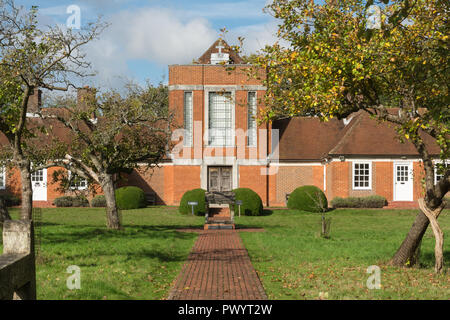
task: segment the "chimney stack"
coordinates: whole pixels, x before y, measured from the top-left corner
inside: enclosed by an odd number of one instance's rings
[[[82,88],[78,88],[77,93],[77,108],[80,110],[87,110],[89,107],[91,101],[90,100],[94,99],[96,94],[96,90],[87,86],[86,86]]]
[[[41,107],[42,101],[42,92],[39,88],[35,88],[33,94],[29,97],[28,104],[27,113],[29,113],[33,114],[38,113]]]

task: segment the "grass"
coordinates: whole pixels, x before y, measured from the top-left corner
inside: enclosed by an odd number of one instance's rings
[[[297,211],[285,210],[274,211],[274,214],[258,217],[236,217],[237,226],[246,227],[264,228],[266,232],[254,233],[240,233],[246,248],[270,299],[317,299],[325,294],[330,299],[450,299],[450,279],[449,274],[450,246],[448,240],[445,244],[444,251],[446,262],[446,274],[440,275],[434,274],[434,239],[430,227],[424,237],[421,249],[421,266],[417,268],[399,268],[387,266],[387,263],[403,240],[417,214],[416,210],[337,209],[326,214],[332,218],[330,239],[320,238],[320,215]],[[365,284],[371,274],[365,273],[370,265],[378,265],[381,269],[381,290],[369,290]],[[450,234],[450,215],[448,210],[441,214],[439,221],[444,233]]]
[[[413,223],[417,210],[338,209],[326,214],[332,218],[330,239],[320,238],[320,215],[288,210],[265,211],[265,215],[258,217],[236,217],[237,227],[264,228],[265,232],[244,232],[240,234],[270,299],[318,299],[321,294],[328,293],[328,299],[450,299],[450,281],[449,274],[450,248],[449,241],[445,242],[446,274],[436,276],[433,271],[434,261],[434,239],[429,228],[422,243],[421,267],[412,269],[390,267],[386,265]],[[37,288],[38,299],[165,299],[197,238],[197,234],[176,232],[178,228],[202,227],[204,217],[179,214],[175,207],[162,207],[122,211],[124,231],[106,231],[104,208],[70,208],[42,209],[43,223],[41,230],[41,252],[37,264]],[[67,290],[66,281],[70,274],[65,272],[71,264],[81,267],[81,290]],[[366,283],[369,276],[366,271],[370,265],[378,265],[381,269],[381,290],[367,290]],[[445,234],[450,234],[450,211],[446,210],[438,220]],[[18,216],[17,208],[10,211],[14,219]]]
[[[162,299],[166,298],[173,283],[181,269],[197,237],[195,233],[177,233],[176,228],[200,227],[205,218],[179,214],[174,208],[156,208],[121,211],[125,231],[107,231],[104,208],[58,208],[56,209],[42,209],[41,247],[37,265],[37,299]],[[68,290],[66,282],[70,274],[66,273],[67,267],[74,265],[81,267],[81,290]],[[13,218],[18,218],[17,210],[11,209]]]

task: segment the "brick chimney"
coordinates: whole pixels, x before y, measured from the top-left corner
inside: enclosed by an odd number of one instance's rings
[[[88,108],[89,104],[89,100],[94,98],[96,94],[96,90],[87,86],[86,86],[82,88],[78,88],[77,93],[77,107],[81,110],[85,110]]]
[[[29,97],[28,104],[27,113],[35,114],[35,113],[39,112],[40,109],[42,104],[42,92],[41,90],[37,88],[36,90],[35,88],[33,94]]]

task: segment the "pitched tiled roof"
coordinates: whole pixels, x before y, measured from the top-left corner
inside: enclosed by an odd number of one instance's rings
[[[306,117],[296,117],[288,119],[274,121],[272,128],[279,130],[279,136],[280,140],[279,147],[279,152],[280,160],[316,160],[325,158],[330,149],[335,146],[345,127],[343,121],[332,120],[328,122],[321,122],[318,118]]]
[[[214,42],[208,50],[198,59],[198,63],[203,64],[211,64],[211,54],[214,53],[219,53],[219,49],[215,48],[219,45],[220,41],[222,41],[222,46],[223,44],[224,48],[221,52],[228,53],[230,57],[230,62],[233,64],[241,64],[243,63],[243,59],[233,50],[231,48],[224,40],[218,39],[218,40]]]
[[[294,161],[321,160],[328,156],[360,156],[375,157],[386,156],[390,157],[411,156],[420,156],[411,142],[402,143],[398,140],[394,124],[385,122],[379,122],[370,118],[368,114],[362,111],[353,115],[350,122],[334,119],[327,122],[321,122],[318,118],[308,117],[296,117],[288,119],[275,121],[272,128],[280,130],[279,155],[281,161]],[[438,156],[441,150],[432,137],[423,132],[422,136],[432,156]]]
[[[395,129],[397,125],[387,122],[380,122],[369,117],[367,113],[361,112],[355,116],[354,123],[348,132],[342,138],[339,142],[329,153],[331,155],[345,155],[386,156],[420,156],[412,143],[407,140],[403,144],[399,141],[397,133]],[[425,143],[428,147],[429,152],[433,155],[439,155],[440,149],[432,137],[425,133],[422,133],[422,137]]]

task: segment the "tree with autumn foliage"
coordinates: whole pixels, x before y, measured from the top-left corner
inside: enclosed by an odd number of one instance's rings
[[[53,91],[65,91],[74,86],[75,79],[83,78],[92,74],[90,70],[91,65],[86,60],[82,49],[97,38],[107,25],[99,21],[95,23],[90,23],[77,31],[58,26],[39,27],[37,16],[38,9],[35,5],[28,9],[17,6],[13,0],[0,0],[0,130],[9,142],[2,147],[2,156],[10,166],[18,167],[21,176],[22,196],[21,219],[32,219],[32,191],[31,174],[38,164],[34,163],[35,168],[33,169],[27,149],[27,138],[36,137],[36,133],[31,131],[27,124],[28,102],[36,89],[41,88]]]
[[[121,92],[111,89],[99,94],[92,88],[82,89],[85,93],[78,97],[72,95],[56,96],[48,103],[52,108],[43,109],[40,114],[46,125],[50,140],[46,146],[36,148],[31,152],[38,162],[45,163],[47,167],[59,167],[67,169],[73,177],[84,179],[91,185],[100,186],[105,196],[106,206],[107,228],[112,229],[122,229],[115,196],[116,185],[115,176],[121,173],[129,173],[138,168],[146,168],[150,170],[164,159],[170,147],[172,115],[168,107],[168,87],[161,84],[155,87],[149,84],[145,88],[135,84],[129,84]],[[64,172],[58,170],[55,180],[63,183],[68,182],[66,187],[77,180],[68,179]]]
[[[412,265],[416,262],[416,252],[430,221],[436,240],[436,272],[441,272],[443,267],[443,235],[437,219],[445,204],[443,199],[450,187],[450,170],[444,166],[449,157],[450,112],[448,96],[449,82],[449,3],[441,0],[392,1],[330,0],[320,5],[311,0],[275,0],[266,9],[276,18],[281,20],[278,32],[279,43],[266,47],[259,55],[252,57],[252,63],[267,70],[265,103],[268,107],[264,113],[265,120],[305,115],[318,116],[325,121],[332,118],[344,118],[355,112],[362,110],[377,120],[394,123],[400,139],[411,141],[422,160],[425,173],[424,184],[425,198],[419,200],[421,210],[408,234],[391,261],[393,265],[401,266]],[[435,164],[424,141],[425,134],[431,136],[440,148],[441,164]],[[435,186],[435,165],[443,177]],[[367,11],[377,6],[375,18]],[[369,22],[374,18],[378,20],[379,25]],[[399,112],[391,112],[394,107]]]

